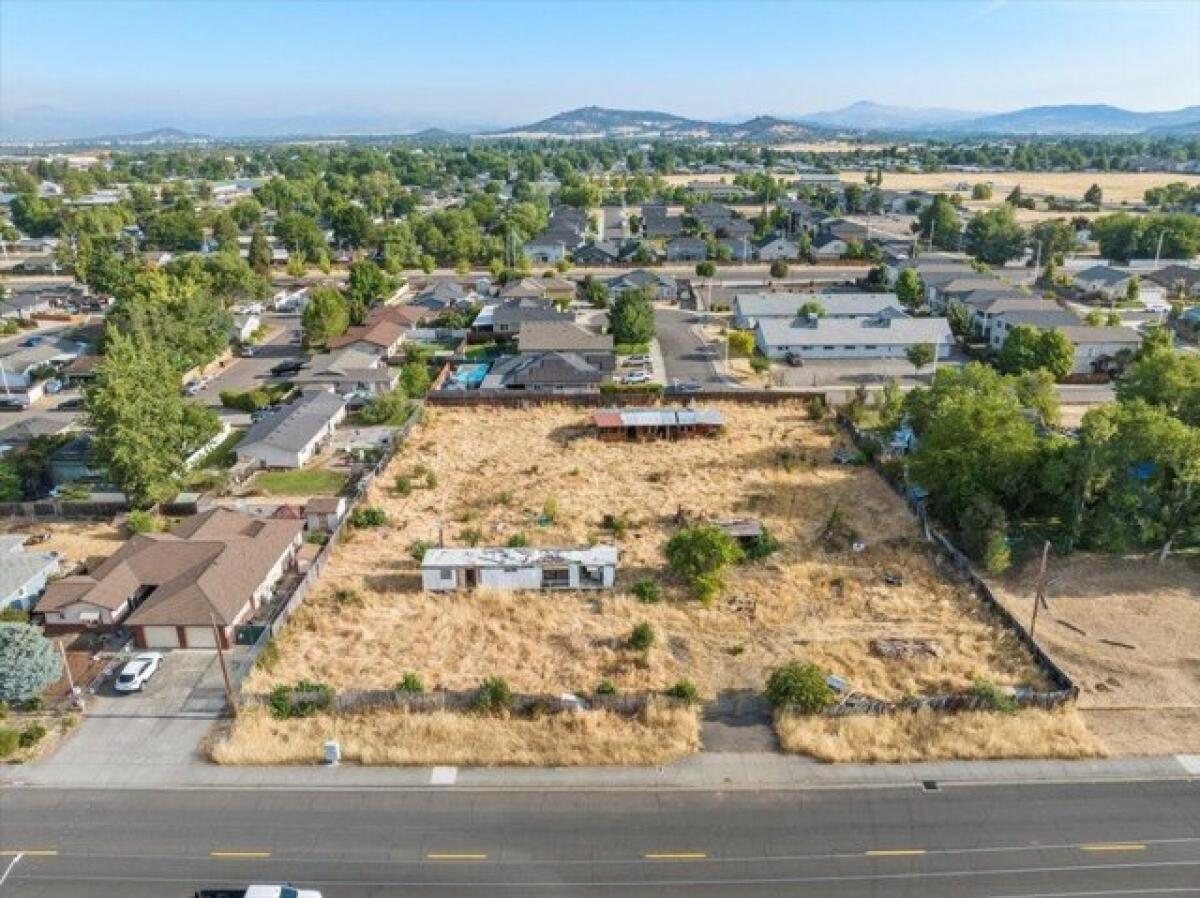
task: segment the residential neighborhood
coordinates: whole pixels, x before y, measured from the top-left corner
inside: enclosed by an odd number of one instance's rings
[[[1174,894],[1193,890],[1200,817],[1200,55],[1200,24],[1188,4],[922,3],[649,3],[229,4],[0,0],[0,897],[344,898],[415,894],[1061,896]],[[1005,75],[978,48],[1007,46]]]

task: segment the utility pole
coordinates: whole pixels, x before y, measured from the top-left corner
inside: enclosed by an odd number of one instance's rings
[[[1155,257],[1155,270],[1158,270],[1162,246],[1165,235],[1165,229],[1162,229],[1157,242]]]
[[[1034,638],[1039,607],[1044,605],[1049,611],[1045,596],[1046,577],[1048,557],[1051,545],[1049,540],[1045,541],[1037,583],[1033,608],[1029,630],[1030,638]]]
[[[59,650],[67,680],[73,705],[77,708],[82,708],[82,698],[77,689],[62,640],[55,640],[56,644]]]
[[[237,700],[233,687],[223,648],[222,634],[217,624],[215,614],[210,613],[210,619],[214,635],[227,701],[231,716],[236,719],[239,712]]]

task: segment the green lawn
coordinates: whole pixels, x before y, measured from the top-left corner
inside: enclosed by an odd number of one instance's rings
[[[619,356],[640,355],[648,354],[649,348],[649,341],[645,342],[625,343],[617,343],[614,348],[615,354]]]
[[[245,432],[239,429],[233,429],[230,434],[199,463],[198,468],[212,468],[227,469],[232,467],[236,461],[235,447],[241,440]]]
[[[317,468],[282,471],[267,471],[258,473],[253,480],[251,486],[270,496],[292,496],[337,495],[344,486],[347,478],[343,473]]]

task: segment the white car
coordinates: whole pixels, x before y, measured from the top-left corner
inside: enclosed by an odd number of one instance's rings
[[[141,691],[149,680],[160,667],[163,657],[161,653],[154,652],[140,653],[124,665],[115,682],[114,689],[119,692],[128,692]]]
[[[644,371],[635,371],[620,377],[620,383],[626,385],[631,385],[642,384],[651,382],[652,378],[651,373]]]
[[[633,355],[627,357],[622,360],[623,367],[646,367],[652,365],[652,359],[647,355]]]

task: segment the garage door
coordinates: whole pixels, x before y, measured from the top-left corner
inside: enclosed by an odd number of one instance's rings
[[[179,646],[178,633],[174,626],[144,626],[143,631],[146,646],[150,648],[174,648]]]
[[[210,627],[198,626],[190,626],[185,629],[186,640],[188,648],[215,648],[216,646],[214,630]]]

